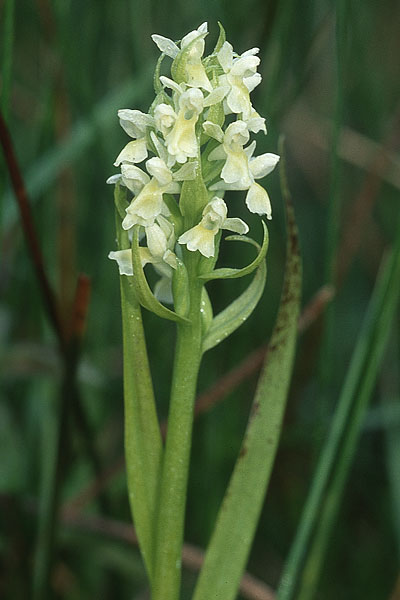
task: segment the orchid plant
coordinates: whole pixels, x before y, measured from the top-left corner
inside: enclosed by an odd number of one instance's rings
[[[194,404],[198,374],[202,355],[225,339],[247,319],[259,301],[265,285],[268,232],[263,217],[272,218],[270,198],[264,187],[256,182],[272,172],[280,157],[273,153],[256,154],[256,141],[250,138],[257,133],[266,134],[265,119],[258,114],[250,101],[250,93],[260,82],[258,48],[253,48],[238,56],[226,38],[222,27],[214,50],[205,57],[205,41],[208,31],[205,22],[177,43],[160,35],[151,36],[161,53],[154,75],[155,98],[146,114],[138,110],[122,109],[117,112],[121,126],[131,139],[120,153],[113,164],[121,170],[106,181],[115,186],[116,221],[118,249],[108,254],[119,266],[121,288],[124,355],[125,440],[129,497],[140,548],[149,578],[153,600],[176,600],[179,595],[186,495]],[[247,556],[268,478],[268,467],[254,484],[252,509],[246,510],[246,490],[240,489],[233,493],[233,499],[242,500],[240,511],[252,514],[250,525],[245,514],[241,520],[234,516],[237,509],[225,509],[225,514],[238,523],[225,526],[219,522],[193,597],[198,600],[216,597],[226,600],[235,597]],[[159,316],[177,322],[177,335],[166,442],[161,438],[141,316],[142,306]],[[224,310],[215,317],[205,285],[209,280],[242,277],[253,272],[255,276],[247,289]],[[258,254],[248,266],[240,268],[216,268],[223,230],[235,233],[225,240],[252,244]],[[250,228],[241,218],[229,216],[225,191],[239,191],[249,211],[259,215],[263,225],[264,237],[261,245],[246,236]],[[228,568],[232,573],[227,577],[221,559],[224,544],[232,545]],[[152,290],[143,269],[150,263],[159,277]],[[285,349],[289,372],[295,336],[291,334]],[[247,476],[257,470],[253,464],[246,468]],[[246,461],[256,455],[249,445]],[[257,427],[265,427],[264,414]]]

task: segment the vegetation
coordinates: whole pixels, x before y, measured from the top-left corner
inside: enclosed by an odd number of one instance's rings
[[[239,598],[326,600],[340,598],[395,599],[399,593],[400,511],[400,381],[398,300],[400,289],[399,157],[400,127],[398,72],[400,6],[392,0],[355,6],[343,0],[312,2],[300,6],[291,0],[178,2],[123,0],[94,2],[5,0],[0,4],[0,105],[5,124],[0,131],[6,159],[0,163],[0,365],[1,549],[0,594],[2,598],[129,599],[148,598],[145,570],[132,530],[124,467],[121,314],[117,270],[106,254],[116,246],[112,190],[104,184],[127,137],[118,125],[117,109],[124,107],[147,111],[153,96],[151,75],[159,52],[149,37],[153,32],[175,39],[208,20],[212,48],[221,20],[237,52],[260,46],[262,82],[253,93],[253,103],[267,120],[268,137],[258,139],[258,152],[278,152],[279,135],[284,134],[287,177],[299,231],[303,268],[303,301],[296,358],[280,444],[250,559]],[[265,292],[253,315],[224,343],[206,353],[200,373],[189,484],[183,560],[183,600],[191,598],[200,564],[241,444],[265,350],[276,319],[284,276],[286,247],[285,208],[277,171],[269,176],[268,189],[273,205],[273,220],[269,223],[268,276]],[[143,311],[159,417],[165,430],[174,336],[173,324]],[[208,289],[217,313],[246,287],[240,280],[211,281]],[[221,246],[220,265],[245,266],[254,259],[254,249],[244,243]],[[262,239],[260,222],[237,201],[234,212]],[[21,194],[20,173],[28,194]]]

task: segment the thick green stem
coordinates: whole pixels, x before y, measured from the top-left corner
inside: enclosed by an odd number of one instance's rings
[[[189,269],[190,291],[190,324],[178,324],[178,331],[168,424],[168,430],[163,465],[157,526],[155,574],[152,587],[152,600],[177,600],[179,596],[181,573],[181,554],[182,550],[188,471],[190,455],[193,412],[198,373],[201,359],[201,318],[200,307],[202,286],[196,278],[196,262],[192,260],[192,274]]]

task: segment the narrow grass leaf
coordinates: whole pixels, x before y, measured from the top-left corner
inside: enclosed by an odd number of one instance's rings
[[[397,246],[382,269],[376,285],[354,354],[354,362],[357,368],[352,369],[353,362],[350,367],[349,373],[343,388],[343,395],[348,397],[351,410],[333,467],[331,479],[324,498],[322,508],[302,575],[299,594],[295,596],[301,600],[312,600],[315,596],[319,579],[333,529],[339,510],[345,486],[356,452],[365,415],[378,375],[400,295],[400,236],[399,234]]]
[[[280,435],[282,421],[291,375],[295,346],[300,299],[301,281],[301,270],[297,232],[285,181],[283,181],[284,196],[287,202],[288,228],[288,249],[283,292],[277,318],[266,359],[256,392],[248,425],[239,455],[214,529],[194,595],[194,600],[208,600],[212,598],[220,598],[224,600],[233,600],[236,596],[249,553],[270,477]]]
[[[337,513],[345,484],[356,448],[365,411],[371,396],[381,362],[400,292],[400,234],[394,250],[380,274],[357,343],[328,436],[319,460],[298,530],[283,573],[278,591],[278,600],[291,600],[295,598],[309,599],[313,597],[331,532]],[[301,597],[297,590],[301,579]]]

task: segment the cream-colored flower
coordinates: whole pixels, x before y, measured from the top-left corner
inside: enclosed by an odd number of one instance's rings
[[[125,179],[127,187],[137,194],[133,199],[126,211],[126,216],[122,222],[122,227],[127,230],[137,224],[147,227],[153,224],[155,219],[161,214],[168,215],[169,213],[168,209],[163,201],[163,193],[179,193],[180,189],[179,183],[174,181],[172,173],[163,160],[157,157],[153,157],[146,162],[146,167],[152,178],[135,166],[122,165],[122,178]],[[126,174],[127,171],[131,177],[129,180]]]
[[[128,135],[135,139],[126,145],[115,160],[114,165],[118,166],[122,163],[137,163],[141,162],[147,158],[148,152],[146,142],[146,129],[154,125],[154,121],[153,117],[138,110],[124,109],[117,111],[121,126]]]
[[[256,146],[255,142],[244,148],[249,138],[248,128],[244,121],[238,120],[228,126],[223,137],[223,143],[210,153],[209,160],[219,160],[226,158],[221,174],[222,180],[211,186],[209,190],[249,190],[246,199],[246,204],[251,213],[266,214],[268,220],[272,218],[270,201],[267,192],[254,180],[263,178],[274,169],[279,160],[279,156],[272,153],[266,153],[253,158],[253,154]],[[217,130],[216,134],[220,139],[220,134]]]
[[[204,98],[200,89],[196,88],[190,88],[179,95],[179,111],[172,129],[165,138],[168,153],[174,157],[178,163],[185,163],[188,158],[196,157],[198,153],[198,144],[196,136],[195,127],[200,114],[203,109],[203,102]]]
[[[181,45],[181,50],[190,46],[188,49],[185,66],[186,76],[185,80],[188,86],[195,87],[200,87],[209,92],[213,89],[201,60],[204,53],[205,45],[204,37],[207,33],[207,23],[204,23],[199,29],[186,35],[182,40]]]
[[[174,227],[168,220],[161,215],[159,215],[152,224],[145,228],[147,246],[139,246],[139,254],[142,267],[151,263],[161,278],[156,282],[154,289],[154,294],[158,300],[169,303],[173,303],[172,290],[172,279],[173,271],[177,266],[177,259],[173,250],[176,242]],[[125,249],[127,250],[113,251],[107,256],[111,259],[116,261],[121,275],[133,276],[132,253],[131,249]]]
[[[226,229],[241,234],[247,233],[248,225],[238,218],[227,218],[227,208],[225,202],[220,198],[215,196],[204,208],[200,223],[187,231],[178,238],[178,243],[186,245],[189,251],[194,251],[199,250],[202,255],[208,258],[215,255],[215,247],[214,240],[219,230]]]
[[[229,42],[225,42],[217,54],[218,60],[225,74],[219,77],[219,85],[227,87],[226,106],[227,112],[242,114],[242,118],[245,120],[249,119],[253,110],[250,99],[250,92],[261,82],[261,75],[256,72],[260,59],[255,55],[260,50],[257,48],[251,49],[240,56],[234,55],[232,46]]]

